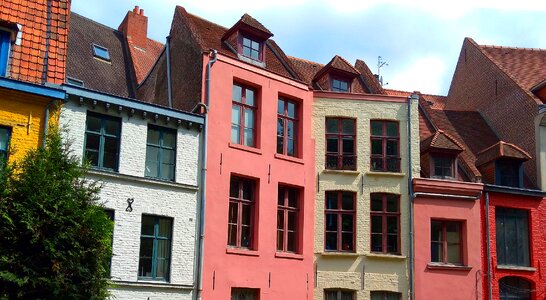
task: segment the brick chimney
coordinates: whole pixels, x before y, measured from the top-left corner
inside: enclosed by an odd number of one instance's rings
[[[146,50],[147,42],[147,28],[148,18],[144,14],[144,10],[139,8],[139,6],[135,6],[133,10],[128,12],[123,21],[119,26],[118,30],[124,33],[124,35],[132,45]]]

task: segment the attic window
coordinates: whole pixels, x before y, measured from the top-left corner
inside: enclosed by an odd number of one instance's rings
[[[67,84],[77,86],[83,87],[84,86],[84,82],[81,80],[76,79],[71,77],[67,77],[66,80]]]
[[[337,78],[332,78],[331,86],[331,90],[333,91],[340,92],[349,92],[350,90],[350,88],[349,81],[339,78],[335,77]]]
[[[9,57],[11,43],[10,32],[2,30],[0,30],[0,76],[6,76]]]
[[[103,60],[110,61],[110,58],[109,51],[107,48],[94,44],[93,45],[93,55],[98,58]]]
[[[508,159],[501,159],[496,161],[496,177],[495,184],[504,186],[517,187],[522,187],[522,167],[521,169],[522,164],[521,162]]]
[[[254,60],[261,60],[261,43],[248,37],[242,37],[242,55],[246,57],[250,58]]]
[[[455,178],[455,157],[451,155],[444,155],[436,154],[432,156],[432,176],[430,177],[436,178],[440,178],[444,179],[449,178]]]

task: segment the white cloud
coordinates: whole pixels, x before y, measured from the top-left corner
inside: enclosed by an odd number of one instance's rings
[[[399,71],[389,75],[386,71],[383,76],[384,82],[389,84],[385,88],[409,91],[418,91],[429,94],[442,94],[441,90],[442,78],[446,76],[447,67],[443,59],[435,56],[430,56],[418,59],[409,64],[405,69],[398,69]]]

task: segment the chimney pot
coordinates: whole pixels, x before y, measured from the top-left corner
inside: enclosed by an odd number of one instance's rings
[[[135,9],[134,7],[133,12],[138,14],[139,8],[139,6],[135,6]]]
[[[143,15],[144,15],[144,9],[140,9],[140,13],[138,14]]]

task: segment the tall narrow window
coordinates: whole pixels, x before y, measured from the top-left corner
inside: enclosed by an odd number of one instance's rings
[[[236,177],[231,177],[230,184],[229,206],[228,217],[228,246],[253,249],[253,230],[256,188],[256,184],[253,180]]]
[[[256,124],[256,109],[257,111],[255,95],[256,95],[254,90],[248,87],[234,83],[232,91],[232,119],[231,142],[237,144],[253,147],[256,145],[256,132],[255,128]]]
[[[277,251],[292,252],[298,252],[298,239],[299,231],[298,233],[299,211],[299,192],[297,189],[289,187],[279,187],[278,192],[277,226]]]
[[[325,289],[324,292],[324,299],[327,300],[351,300],[355,299],[354,291],[337,289]]]
[[[286,155],[291,156],[297,156],[296,141],[298,127],[297,112],[297,105],[295,102],[279,98],[278,102],[277,125],[277,153]]]
[[[462,225],[460,221],[431,220],[431,262],[436,262],[448,264],[461,265],[463,264],[462,253],[462,233],[461,235]]]
[[[529,239],[529,222],[528,211],[519,209],[495,207],[496,231],[497,265],[530,266]]]
[[[261,60],[261,54],[260,56],[261,48],[261,43],[257,41],[247,37],[243,37],[242,40],[242,55],[250,58],[254,60]]]
[[[232,288],[231,291],[231,300],[259,300],[260,289],[244,288]]]
[[[355,248],[354,242],[355,240],[355,201],[356,195],[354,192],[336,191],[326,192],[325,207],[325,251],[354,252]]]
[[[355,119],[327,117],[326,120],[326,169],[352,170],[356,170],[356,124]]]
[[[371,193],[371,251],[376,252],[394,254],[400,254],[400,216],[399,195],[378,193]]]
[[[396,172],[400,172],[399,138],[399,122],[378,120],[371,120],[371,141],[372,145],[371,158],[371,167],[372,171]]]
[[[382,291],[373,291],[369,294],[371,294],[371,300],[400,300],[401,298],[401,294],[396,292]]]
[[[348,81],[338,78],[333,78],[331,82],[332,85],[331,88],[332,91],[343,92],[349,92],[350,90],[350,86]]]
[[[121,122],[119,118],[88,112],[86,122],[85,145],[85,158],[90,162],[91,166],[98,168],[116,171],[118,170],[121,124]]]
[[[11,41],[10,37],[11,33],[7,31],[0,30],[0,76],[6,76],[9,58],[10,52]]]
[[[169,281],[169,273],[171,254],[172,225],[173,219],[169,218],[155,216],[143,215],[141,227],[141,237],[138,274],[138,278]]]
[[[11,129],[6,127],[0,127],[0,165],[1,167],[5,160],[6,161],[8,156],[9,148],[11,133]]]
[[[149,125],[147,135],[145,176],[167,180],[174,181],[175,175],[176,147],[176,130],[157,126]]]

